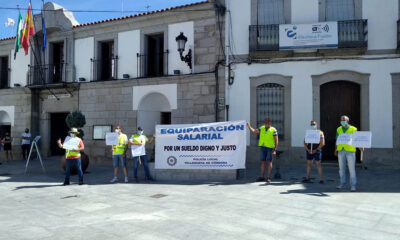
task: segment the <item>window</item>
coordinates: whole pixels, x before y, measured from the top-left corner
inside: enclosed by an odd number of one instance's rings
[[[51,57],[52,57],[50,66],[50,72],[51,82],[54,83],[58,83],[62,82],[63,75],[64,61],[64,44],[65,43],[62,42],[58,43],[52,43],[52,53]]]
[[[0,57],[0,89],[8,88],[9,86],[9,73],[8,60],[8,56],[2,56],[4,57]]]
[[[272,124],[278,131],[280,139],[284,139],[284,135],[285,131],[284,126],[285,126],[284,121],[285,118],[284,113],[284,86],[278,84],[272,83],[266,83],[268,84],[263,84],[257,87],[256,91],[257,99],[257,127],[258,127],[264,124],[264,118],[270,118]]]
[[[170,125],[171,123],[171,112],[161,112],[161,117],[160,121],[161,119],[160,124],[163,125]]]
[[[97,73],[97,79],[95,80],[110,80],[116,78],[117,58],[115,55],[114,51],[114,41],[105,41],[103,42],[99,42],[98,53],[98,58],[94,61],[96,61]]]
[[[355,19],[355,4],[354,0],[326,0],[325,11],[326,17],[325,15],[326,21],[336,21],[347,20],[351,20]]]
[[[284,10],[284,0],[257,0],[257,25],[279,24],[283,24],[285,23]]]

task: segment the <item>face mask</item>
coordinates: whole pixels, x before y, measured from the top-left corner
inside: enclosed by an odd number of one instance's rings
[[[311,125],[311,129],[315,129],[314,130],[316,129],[316,125]]]
[[[119,133],[119,130],[117,129],[115,129],[115,133]]]
[[[343,127],[347,125],[347,121],[341,121],[341,124]]]
[[[141,135],[143,134],[143,131],[138,131],[138,134]]]
[[[75,136],[74,133],[70,133],[70,137],[74,137]]]

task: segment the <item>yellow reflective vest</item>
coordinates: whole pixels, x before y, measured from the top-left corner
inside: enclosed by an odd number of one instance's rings
[[[113,145],[113,155],[121,155],[125,153],[125,150],[127,143],[128,140],[126,135],[125,134],[121,134],[118,139],[119,143],[119,145]]]
[[[66,159],[77,158],[81,157],[81,153],[80,152],[76,152],[71,150],[66,150]],[[78,149],[80,144],[82,141],[81,139],[77,137],[80,140],[77,146],[76,145],[76,149]]]
[[[356,148],[351,145],[345,144],[340,144],[338,145],[337,146],[337,151],[340,151],[344,149],[345,151],[350,152],[356,152]],[[343,127],[341,126],[337,128],[337,133],[338,135],[346,133],[347,134],[352,134],[357,131],[357,128],[350,125],[346,132],[343,131]]]
[[[277,130],[273,127],[272,126],[267,129],[266,129],[265,125],[264,125],[260,127],[259,142],[258,146],[262,146],[270,148],[275,148],[275,142],[274,135]]]

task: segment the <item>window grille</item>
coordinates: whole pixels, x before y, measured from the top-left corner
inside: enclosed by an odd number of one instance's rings
[[[261,127],[264,123],[264,119],[268,117],[271,119],[272,126],[274,126],[278,131],[280,139],[284,139],[284,131],[285,133],[284,124],[285,117],[284,112],[284,86],[278,84],[272,83],[269,83],[258,86],[256,91],[257,97],[257,127]]]
[[[350,20],[354,20],[355,18],[355,5],[354,0],[326,0],[326,21],[331,21]]]
[[[284,0],[258,0],[257,3],[257,25],[279,24],[283,24],[285,23],[284,14]]]

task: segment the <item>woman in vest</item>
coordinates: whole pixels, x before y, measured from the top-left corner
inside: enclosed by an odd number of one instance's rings
[[[265,118],[263,125],[257,129],[252,128],[247,121],[247,126],[252,134],[259,134],[259,142],[258,146],[260,147],[260,158],[261,166],[260,177],[256,179],[256,183],[257,182],[265,181],[264,175],[267,162],[268,161],[267,183],[270,183],[271,181],[272,162],[273,158],[276,154],[276,150],[278,146],[278,132],[275,128],[271,126],[271,122],[270,118]]]
[[[149,167],[148,168],[147,156],[145,153],[144,155],[138,156],[133,157],[134,163],[134,174],[135,182],[139,182],[137,174],[138,169],[139,165],[139,157],[140,159],[142,164],[143,164],[145,172],[145,179],[148,180],[153,181],[153,178],[151,177]],[[148,139],[143,133],[143,128],[139,126],[137,134],[132,135],[132,136],[129,141],[129,144],[132,145],[140,146],[144,145],[145,148],[146,143],[152,144],[154,137],[149,140]]]
[[[78,170],[79,181],[79,185],[83,185],[83,173],[81,165],[81,154],[80,152],[84,150],[84,145],[82,140],[78,136],[79,132],[76,128],[72,128],[69,132],[74,144],[75,144],[74,149],[70,150],[66,150],[66,171],[65,180],[63,184],[64,186],[70,184],[70,171],[72,164],[76,164],[76,166]],[[57,142],[59,147],[63,149],[63,143],[62,145],[61,140],[60,138]]]
[[[356,149],[353,145],[349,144],[337,144],[334,153],[338,158],[339,165],[340,185],[337,186],[337,189],[342,189],[346,187],[346,164],[348,168],[350,175],[350,183],[351,191],[356,191],[356,186],[357,182],[355,166],[356,162]],[[336,139],[342,134],[352,134],[357,131],[357,128],[349,124],[349,118],[346,116],[341,116],[341,126],[337,128]],[[361,151],[365,150],[362,147]]]
[[[126,161],[126,153],[128,145],[128,140],[127,135],[122,133],[122,129],[119,125],[115,127],[115,132],[119,135],[118,139],[119,145],[113,145],[111,149],[112,153],[113,160],[114,174],[114,178],[109,182],[114,183],[118,181],[118,167],[120,164],[122,165],[125,178],[125,183],[128,183],[128,177]]]

